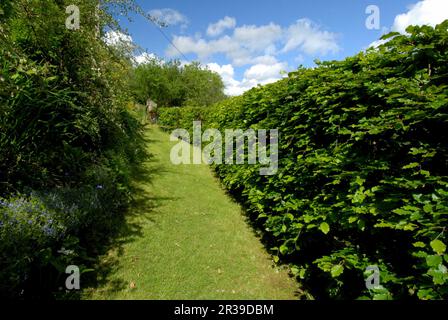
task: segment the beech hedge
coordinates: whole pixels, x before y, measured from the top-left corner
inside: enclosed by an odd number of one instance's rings
[[[191,128],[193,120],[202,120],[204,128],[279,129],[280,137],[278,175],[260,176],[256,165],[217,165],[215,170],[225,186],[245,207],[254,224],[262,230],[264,240],[276,261],[290,264],[292,272],[317,299],[448,299],[448,255],[446,250],[448,209],[448,20],[435,27],[409,27],[406,34],[391,33],[383,37],[386,43],[341,61],[319,62],[316,68],[300,68],[278,83],[253,89],[242,96],[226,100],[211,108],[175,108],[162,110],[159,117],[161,126],[168,130],[175,128]],[[369,265],[379,269],[379,285],[368,290]]]

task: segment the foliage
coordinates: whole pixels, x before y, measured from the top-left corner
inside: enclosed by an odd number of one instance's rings
[[[33,192],[4,199],[0,199],[0,268],[1,272],[0,277],[0,291],[4,296],[15,297],[23,290],[23,295],[28,298],[51,298],[58,287],[65,282],[60,278],[65,272],[66,267],[73,264],[78,265],[82,271],[87,271],[88,257],[99,243],[110,235],[120,221],[116,215],[117,210],[123,207],[123,198],[112,183],[94,187],[86,186],[76,189],[60,189],[49,192]]]
[[[203,67],[198,63],[193,63],[182,66],[179,61],[164,62],[157,59],[153,59],[145,63],[140,65],[135,68],[132,82],[132,86],[135,97],[140,103],[145,104],[147,99],[151,98],[162,107],[209,106],[226,98],[223,92],[224,86],[221,77],[217,74]]]
[[[215,113],[215,108],[191,107],[180,107],[175,108],[159,108],[158,113],[159,119],[158,124],[163,130],[170,131],[174,130],[178,128],[184,128],[188,130],[192,131],[192,127],[193,121],[203,121],[208,122],[211,115]]]
[[[408,27],[408,35],[388,34],[388,43],[344,60],[319,63],[316,68],[299,70],[291,73],[287,79],[262,88],[256,88],[239,97],[218,104],[202,118],[204,127],[227,128],[280,129],[279,173],[273,177],[259,176],[256,166],[218,166],[216,170],[223,183],[246,207],[253,220],[264,232],[264,236],[276,259],[291,264],[293,273],[309,286],[310,291],[318,298],[429,299],[448,299],[447,215],[448,211],[448,95],[448,20],[435,27]],[[380,287],[370,290],[365,287],[366,267],[374,265],[380,268]],[[178,118],[191,113],[183,112],[177,117],[170,111],[163,110],[161,121],[165,127],[185,124]]]
[[[69,30],[65,28],[66,8],[72,1],[55,0],[49,1],[2,1],[1,8],[7,14],[1,15],[0,47],[0,195],[5,206],[0,209],[2,259],[0,273],[9,286],[1,288],[0,295],[28,297],[52,283],[40,283],[38,274],[50,268],[49,276],[58,275],[51,268],[49,256],[59,257],[58,250],[67,242],[76,243],[77,252],[84,252],[77,265],[88,261],[87,256],[95,254],[100,242],[110,237],[116,223],[121,219],[123,209],[131,198],[130,176],[133,165],[138,163],[144,155],[141,125],[134,114],[132,100],[128,85],[132,64],[125,53],[106,45],[102,39],[103,30],[117,26],[111,15],[115,1],[99,1],[87,0],[76,1],[81,13],[81,29]],[[42,233],[45,222],[39,218],[46,209],[58,227],[54,229],[55,237],[49,237]],[[131,6],[131,1],[117,1],[116,7],[123,10]],[[16,203],[22,203],[16,210],[4,209]],[[15,220],[14,227],[4,227]],[[31,289],[27,283],[36,284]]]

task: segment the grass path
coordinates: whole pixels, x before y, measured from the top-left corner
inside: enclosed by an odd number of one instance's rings
[[[226,195],[206,165],[175,166],[168,160],[173,143],[169,142],[169,136],[156,128],[150,128],[147,135],[150,140],[148,146],[154,158],[146,164],[146,169],[153,174],[149,180],[142,176],[137,183],[141,196],[136,202],[127,218],[127,223],[115,247],[104,256],[100,267],[105,269],[105,276],[98,287],[84,290],[83,298],[88,299],[284,299],[297,299],[298,286],[296,282],[288,276],[286,271],[274,267],[270,258],[246,222],[239,206]]]

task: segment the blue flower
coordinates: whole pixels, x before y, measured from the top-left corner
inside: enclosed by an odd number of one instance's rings
[[[97,184],[96,189],[102,189],[105,188],[101,185],[98,185]]]
[[[43,233],[44,231],[45,235],[50,237],[55,235],[55,230],[52,228],[48,226],[44,226],[43,229]]]

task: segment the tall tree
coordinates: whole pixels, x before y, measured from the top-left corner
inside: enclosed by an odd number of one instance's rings
[[[166,107],[199,106],[209,106],[226,98],[224,91],[224,85],[220,76],[196,62],[189,64],[183,66],[178,60],[167,62],[157,59],[153,59],[135,68],[132,86],[134,94],[141,103],[145,103],[149,97],[161,106]]]

